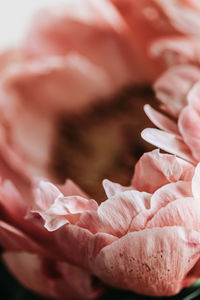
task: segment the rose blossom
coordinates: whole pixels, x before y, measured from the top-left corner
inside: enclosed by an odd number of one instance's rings
[[[109,182],[108,180],[104,181],[104,186],[108,199],[99,206],[97,210],[85,211],[75,220],[76,224],[69,224],[68,209],[68,202],[63,198],[53,200],[48,209],[40,212],[45,221],[45,227],[50,231],[55,231],[56,240],[60,250],[67,259],[87,267],[104,282],[117,288],[128,289],[138,293],[153,296],[168,296],[178,293],[182,288],[190,285],[198,279],[199,275],[200,241],[199,224],[199,177],[200,167],[195,168],[190,164],[174,156],[161,153],[157,150],[152,152],[144,154],[136,166],[131,186],[125,187]],[[94,248],[94,239],[98,236],[99,240]],[[70,251],[74,246],[74,252]]]

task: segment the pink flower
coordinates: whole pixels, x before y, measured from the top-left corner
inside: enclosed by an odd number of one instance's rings
[[[184,287],[188,286],[197,280],[199,276],[200,240],[199,228],[200,224],[199,217],[200,210],[199,201],[199,166],[195,169],[192,165],[174,156],[159,153],[158,150],[144,154],[136,166],[131,187],[124,187],[104,180],[104,186],[108,199],[99,206],[97,210],[84,211],[81,216],[75,219],[75,223],[68,224],[68,212],[69,208],[66,199],[62,198],[54,200],[49,209],[40,214],[45,218],[46,228],[51,231],[55,230],[56,240],[64,256],[77,264],[81,263],[86,266],[99,278],[105,283],[119,288],[131,290],[142,294],[154,296],[169,296],[177,293]],[[74,252],[70,251],[74,245]]]
[[[30,212],[31,206],[37,203],[38,207],[43,206],[43,208],[54,200],[61,201],[62,198],[71,202],[65,207],[66,215],[66,223],[73,222],[85,211],[92,209],[95,210],[97,205],[94,201],[85,199],[81,202],[81,197],[86,196],[73,182],[67,181],[65,185],[58,188],[47,182],[41,181],[36,182],[33,189],[34,193],[32,194],[26,183],[21,182],[22,190],[21,195],[10,181],[2,181],[0,188],[0,214],[1,218],[0,223],[0,244],[4,250],[2,257],[8,268],[24,286],[45,297],[61,300],[70,299],[93,299],[101,293],[101,288],[93,284],[93,280],[94,276],[85,268],[79,264],[75,264],[70,260],[66,260],[59,248],[56,241],[54,233],[49,233],[43,226],[42,221],[37,215]],[[64,197],[61,191],[63,191],[67,197]],[[73,197],[74,194],[79,196]],[[47,210],[48,214],[51,211]],[[73,246],[71,250],[73,253]]]
[[[175,121],[155,110],[148,105],[145,106],[146,113],[154,124],[162,130],[154,129],[145,129],[142,134],[144,139],[158,147],[166,151],[177,155],[195,164],[200,160],[199,150],[200,152],[200,137],[199,133],[200,115],[199,107],[200,83],[200,70],[199,66],[186,65],[171,68],[159,78],[155,84],[155,89],[157,97],[160,100],[161,108],[175,119]]]

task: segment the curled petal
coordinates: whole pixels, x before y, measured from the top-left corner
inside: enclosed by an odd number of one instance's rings
[[[144,110],[149,119],[151,120],[153,124],[157,126],[158,128],[163,130],[169,132],[173,133],[177,135],[181,135],[179,133],[178,127],[175,121],[172,120],[165,116],[161,113],[160,113],[154,109],[149,105],[145,105],[144,108]]]
[[[103,186],[107,197],[109,198],[116,195],[118,193],[120,193],[124,191],[132,189],[132,187],[125,187],[119,184],[115,183],[112,182],[106,179],[104,180],[103,181]]]
[[[171,182],[175,182],[185,177],[188,172],[187,169],[194,169],[192,165],[188,164],[181,160],[179,160],[174,156],[167,154],[161,154],[158,149],[153,151],[143,154],[138,163],[136,164],[134,174],[131,185],[136,189],[141,191],[145,191],[151,193],[155,192],[159,188],[164,185]],[[149,178],[153,178],[150,182]]]
[[[142,138],[148,142],[164,150],[165,151],[172,153],[186,160],[187,161],[195,164],[196,160],[194,159],[190,150],[187,145],[186,145],[182,139],[170,133],[164,132],[160,130],[152,128],[149,128],[142,131]]]

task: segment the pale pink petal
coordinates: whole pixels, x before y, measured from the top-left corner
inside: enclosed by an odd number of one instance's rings
[[[118,193],[120,193],[127,190],[131,190],[133,188],[131,187],[125,187],[117,183],[114,183],[106,179],[104,180],[103,181],[103,186],[107,197],[109,198],[116,195]]]
[[[199,15],[200,15],[199,4],[197,4],[197,1],[193,1],[189,0],[185,1],[179,0],[154,0],[163,10],[168,17],[174,27],[181,31],[181,32],[193,35],[199,35],[200,30]]]
[[[103,69],[95,65],[84,57],[76,53],[71,53],[66,56],[53,56],[42,59],[29,61],[26,63],[16,65],[8,70],[7,71],[4,76],[4,85],[7,93],[18,98],[22,103],[40,108],[44,114],[51,113],[51,115],[58,113],[80,111],[96,100],[103,99],[109,96],[113,92],[115,87]]]
[[[128,230],[132,221],[141,211],[145,211],[150,208],[150,204],[151,194],[143,192],[139,192],[134,190],[130,190],[118,193],[101,204],[97,211],[93,213],[84,213],[80,219],[79,226],[86,228],[94,233],[98,232],[102,232],[110,234],[119,237],[123,236]]]
[[[186,197],[192,197],[192,191],[191,182],[177,181],[179,182],[167,184],[156,190],[156,192],[152,195],[150,203],[150,209],[145,211],[145,209],[138,213],[138,214],[132,221],[129,227],[128,231],[130,232],[142,230],[146,227],[148,222],[155,216],[158,211],[172,202],[172,203],[178,199]]]
[[[176,155],[184,159],[189,162],[194,163],[195,163],[195,159],[194,159],[190,150],[187,146],[182,139],[170,133],[164,132],[160,130],[152,128],[149,128],[142,131],[142,138],[155,146],[160,148],[165,151]]]
[[[130,62],[132,61],[131,49],[128,49],[130,39],[126,40],[122,33],[126,29],[122,18],[110,1],[102,0],[100,5],[97,1],[85,1],[84,4],[80,1],[69,2],[65,5],[57,6],[39,13],[35,20],[27,38],[25,50],[28,56],[35,57],[50,55],[58,55],[62,56],[74,51],[85,57],[94,64],[105,70],[109,77],[115,84],[116,88],[130,81],[132,73]],[[134,74],[134,79],[137,80],[136,74]]]
[[[67,179],[64,185],[57,185],[57,186],[61,192],[65,197],[70,196],[79,196],[85,198],[89,198],[87,194],[83,191],[82,191],[80,187],[73,182],[72,180],[68,179]]]
[[[91,269],[95,259],[101,249],[117,240],[118,238],[114,236],[104,233],[99,233],[93,234],[86,229],[73,225],[69,224],[60,228],[60,229],[54,232],[55,241],[61,252],[67,261],[71,262],[75,264],[83,267],[87,269]]]
[[[187,94],[192,86],[198,81],[200,80],[200,70],[198,67],[191,65],[183,65],[181,66],[177,66],[171,68],[158,79],[154,86],[155,92],[157,97],[161,103],[162,108],[173,116],[178,117],[179,114],[184,106],[187,105]]]
[[[49,233],[44,227],[40,219],[36,218],[36,222],[32,222],[33,219],[27,218],[27,213],[28,214],[31,208],[32,203],[33,200],[31,196],[31,189],[27,192],[27,188],[20,194],[13,184],[9,181],[4,181],[0,187],[0,212],[1,220],[4,220],[13,226],[20,230],[26,234],[31,238],[38,241],[40,245],[44,245],[47,243],[52,243],[52,238]]]
[[[184,286],[184,278],[193,267],[199,258],[200,252],[200,236],[198,232],[187,230],[181,227],[167,227],[163,228],[158,228],[148,229],[138,232],[129,233],[124,237],[108,246],[102,249],[97,257],[94,267],[95,273],[99,277],[105,282],[115,287],[132,290],[138,293],[154,296],[169,296],[178,293]]]
[[[57,187],[51,183],[46,181],[41,180],[37,179],[39,180],[35,180],[33,188],[34,195],[35,201],[36,206],[37,204],[38,209],[45,210],[49,209],[56,199],[60,197],[63,197],[63,195]]]
[[[190,105],[196,110],[200,113],[200,82],[197,82],[190,90],[187,96],[189,105]]]
[[[180,132],[182,136],[185,143],[191,151],[194,158],[198,161],[200,160],[200,113],[191,106],[186,106],[182,111],[180,115],[178,123]]]
[[[167,154],[161,154],[158,149],[144,154],[143,155],[138,162],[135,167],[134,175],[132,181],[131,185],[136,189],[140,191],[145,191],[151,193],[155,192],[159,188],[164,185],[171,182],[175,182],[181,179],[181,177],[185,176],[185,172],[186,166],[184,168],[184,164],[181,159],[180,161],[174,156]],[[188,164],[188,168],[192,168],[192,166]],[[148,179],[151,178],[151,180]]]
[[[151,47],[151,54],[157,57],[161,57],[169,66],[171,65],[193,63],[198,63],[200,58],[199,56],[200,54],[200,42],[198,38],[184,37],[174,36],[170,37],[171,36],[168,37],[159,39],[153,43]]]
[[[9,269],[24,286],[41,295],[45,297],[58,299],[59,300],[63,300],[67,299],[71,300],[80,299],[92,299],[100,295],[101,289],[93,286],[93,280],[92,276],[82,269],[78,267],[72,265],[66,262],[52,261],[44,257],[24,252],[20,253],[14,252],[7,252],[3,254],[3,259]]]
[[[90,200],[83,198],[79,196],[69,196],[67,197],[60,197],[56,198],[53,204],[46,210],[44,210],[40,212],[39,213],[45,221],[45,225],[44,225],[48,230],[49,231],[54,231],[66,224],[68,223],[75,224],[78,222],[81,215],[84,211],[96,211],[98,207],[98,205],[94,200]]]
[[[146,114],[153,124],[160,129],[164,130],[165,131],[173,133],[177,135],[180,135],[176,122],[170,119],[147,104],[147,105],[144,106],[144,110]]]
[[[192,198],[188,198],[184,197],[186,198],[181,198],[172,202],[171,202],[163,208],[161,208],[147,224],[146,227],[147,228],[163,227],[168,226],[181,226],[194,230],[199,231],[200,225],[200,217],[199,219],[200,211],[200,202],[197,200]]]
[[[196,199],[200,199],[200,165],[199,163],[195,169],[195,172],[193,177],[192,180],[192,189],[193,197]]]
[[[163,186],[159,189],[152,195],[151,202],[151,207],[154,211],[158,211],[161,208],[165,206],[169,203],[174,201],[177,199],[187,197],[191,197],[193,196],[192,191],[192,187],[191,182],[182,181],[178,181],[178,182],[168,184]]]

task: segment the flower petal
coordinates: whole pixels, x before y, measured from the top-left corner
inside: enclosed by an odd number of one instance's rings
[[[190,89],[200,78],[200,70],[198,67],[191,65],[183,65],[181,66],[176,66],[171,68],[160,77],[156,82],[154,86],[155,92],[157,97],[161,103],[163,109],[165,110],[173,116],[178,117],[178,116],[182,109],[187,103],[187,98],[186,96]]]
[[[185,229],[181,227],[166,227],[162,228],[147,229],[142,231],[130,233],[124,237],[101,250],[94,265],[94,270],[97,276],[101,278],[106,283],[119,288],[132,290],[138,293],[153,296],[169,296],[178,293],[184,286],[184,278],[199,259],[200,253],[200,234],[194,231]]]
[[[172,120],[165,116],[161,113],[160,113],[154,109],[149,105],[145,105],[144,108],[144,110],[146,114],[153,124],[160,129],[164,130],[165,131],[173,133],[180,136],[177,124]]]
[[[41,295],[48,298],[53,298],[61,300],[66,299],[91,299],[98,296],[101,292],[100,288],[93,287],[92,276],[82,269],[65,262],[48,261],[45,257],[39,256],[35,254],[31,254],[24,252],[19,253],[15,252],[7,252],[3,254],[3,259],[9,269],[24,286]]]
[[[160,130],[152,128],[148,128],[144,130],[143,129],[142,135],[141,133],[143,139],[152,144],[166,151],[176,155],[184,159],[189,162],[194,163],[195,163],[195,159],[194,159],[190,150],[183,141],[183,140],[174,135],[170,133],[164,132]]]
[[[136,164],[134,174],[131,185],[136,189],[140,191],[145,191],[151,193],[155,192],[160,187],[171,182],[175,182],[181,179],[186,176],[186,173],[188,173],[187,169],[193,169],[193,166],[189,164],[185,164],[185,162],[179,159],[172,155],[166,154],[161,154],[158,149],[153,151],[143,154],[138,163]],[[151,181],[148,179],[151,178]]]

